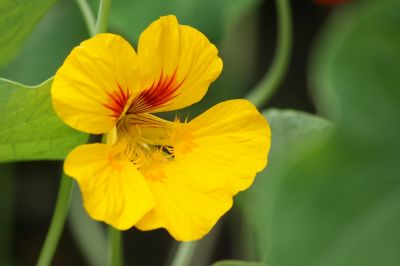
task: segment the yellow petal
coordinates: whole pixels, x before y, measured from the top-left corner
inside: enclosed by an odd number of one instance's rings
[[[143,177],[133,164],[128,161],[122,161],[118,160],[112,146],[104,144],[88,144],[79,146],[72,151],[68,156],[65,162],[64,167],[66,174],[74,178],[79,184],[83,198],[85,208],[90,216],[95,220],[102,221],[113,226],[118,229],[125,230],[131,227],[154,206],[154,201],[149,188]]]
[[[181,176],[177,173],[170,173],[167,169],[165,179],[155,180],[150,180],[149,184],[156,201],[156,206],[140,220],[136,227],[142,230],[150,230],[162,227],[166,229],[177,241],[193,241],[201,238],[209,232],[223,214],[231,208],[232,204],[232,197],[222,190],[221,191],[215,190],[207,192],[199,191],[195,188],[179,181],[182,178],[190,178],[190,176]]]
[[[188,26],[179,25],[175,16],[165,16],[154,22],[141,34],[138,47],[138,57],[140,61],[140,67],[144,78],[142,86],[142,91],[135,100],[131,108],[131,113],[148,112],[157,112],[175,110],[192,104],[200,100],[205,94],[209,86],[219,75],[222,69],[222,61],[218,56],[218,52],[215,46],[200,32],[195,29]]]
[[[187,124],[177,123],[171,134],[174,160],[154,165],[143,173],[150,186],[156,201],[156,205],[136,226],[143,230],[149,230],[161,227],[165,228],[178,240],[190,241],[200,238],[210,231],[219,218],[231,207],[233,196],[238,192],[247,188],[251,185],[257,172],[261,171],[265,167],[270,146],[270,129],[266,120],[251,103],[245,100],[233,100],[224,102],[213,107]]]
[[[265,168],[267,162],[267,158],[271,142],[271,134],[269,126],[266,120],[248,100],[230,100],[216,105],[187,124],[181,124],[181,129],[176,130],[174,138],[174,148],[175,162],[180,164],[181,170],[187,173],[194,172],[198,173],[199,178],[190,182],[194,182],[200,186],[213,184],[217,187],[223,186],[231,188],[231,193],[234,194],[249,187],[252,183],[256,173]]]
[[[128,42],[121,37],[116,35],[107,33],[98,35],[81,43],[80,45],[73,49],[55,75],[51,91],[53,106],[56,112],[65,123],[74,128],[89,133],[98,134],[108,132],[116,123],[121,114],[124,112],[129,98],[137,89],[137,63],[135,51]]]

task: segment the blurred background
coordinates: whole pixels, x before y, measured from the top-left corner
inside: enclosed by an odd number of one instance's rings
[[[269,265],[323,266],[400,265],[400,186],[398,138],[400,104],[400,2],[395,0],[304,1],[291,1],[293,32],[292,52],[287,73],[277,91],[261,108],[272,127],[272,148],[267,169],[258,176],[252,188],[237,195],[233,209],[225,215],[211,233],[201,241],[194,255],[193,266],[209,265],[213,262],[228,259],[263,262]],[[136,1],[112,0],[109,31],[122,35],[136,47],[138,36],[152,22],[162,15],[176,14],[181,24],[191,25],[204,33],[218,48],[224,63],[223,73],[210,89],[204,100],[184,111],[192,117],[219,102],[228,99],[245,97],[262,79],[267,72],[275,54],[278,30],[275,1],[270,0]],[[35,265],[47,231],[55,203],[60,179],[61,165],[60,161],[32,161],[8,162],[6,158],[0,166],[0,265]],[[53,75],[71,49],[89,36],[76,2],[67,0],[41,0],[44,6],[12,50],[6,52],[7,37],[0,38],[1,49],[9,55],[0,60],[0,77],[30,85],[37,85]],[[106,265],[106,226],[90,220],[81,208],[79,189],[74,189],[70,214],[52,265]],[[124,253],[125,265],[167,265],[178,244],[163,230],[141,232],[134,228],[124,232]],[[5,12],[0,15],[0,22],[6,23],[11,15]],[[97,11],[98,1],[90,1],[92,10]],[[0,141],[5,133],[0,128]]]

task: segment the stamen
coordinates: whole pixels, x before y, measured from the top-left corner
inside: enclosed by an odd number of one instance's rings
[[[128,161],[134,164],[138,169],[145,168],[151,164],[153,164],[155,159],[159,162],[164,161],[171,157],[169,154],[163,152],[160,145],[154,142],[155,140],[152,138],[146,138],[142,136],[142,130],[146,130],[135,124],[133,126],[127,127],[127,131],[124,131],[125,129],[123,122],[119,127],[118,131],[119,133],[117,142],[113,145],[114,149],[114,157],[121,161]],[[126,120],[123,118],[122,122]]]
[[[184,122],[180,122],[180,118],[176,117],[174,123],[174,124],[168,134],[170,146],[166,147],[173,156],[175,158],[181,154],[187,153],[191,151],[196,145],[194,141],[194,138],[190,129],[187,123],[187,117]]]

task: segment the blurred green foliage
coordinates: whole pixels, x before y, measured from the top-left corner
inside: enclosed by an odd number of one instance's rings
[[[18,52],[20,47],[39,21],[46,13],[51,6],[55,3],[55,0],[15,0],[11,1],[7,0],[0,0],[0,48],[0,68],[11,61]]]
[[[230,30],[240,16],[260,2],[260,0],[224,0],[216,1],[210,0],[198,1],[176,0],[166,2],[161,0],[139,1],[124,1],[118,0],[113,2],[110,17],[110,29],[113,31],[122,35],[136,45],[140,33],[151,23],[163,15],[174,14],[178,17],[180,23],[192,26],[198,29],[202,32],[213,42],[220,43],[224,35],[224,31]],[[91,0],[92,4],[95,8],[97,1]]]
[[[272,127],[272,147],[269,166],[258,178],[251,192],[241,198],[247,224],[253,228],[261,242],[261,253],[259,258],[272,265],[287,266],[354,266],[379,265],[392,266],[399,265],[400,232],[398,226],[400,219],[400,183],[398,167],[400,156],[398,139],[400,110],[400,48],[400,15],[400,1],[368,1],[355,4],[337,12],[323,31],[314,51],[309,80],[313,81],[316,103],[324,114],[336,122],[337,128],[332,136],[326,136],[315,143],[315,135],[306,133],[304,138],[296,137],[297,131],[303,131],[309,125],[303,121],[297,125],[284,126],[285,120],[266,112]],[[301,145],[288,145],[287,139],[293,133],[292,143],[301,141]]]

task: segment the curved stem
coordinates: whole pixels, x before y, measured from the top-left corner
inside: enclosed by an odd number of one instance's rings
[[[111,226],[109,226],[109,264],[107,265],[114,266],[121,266],[122,264],[122,232],[116,229]]]
[[[261,107],[266,101],[270,99],[281,83],[285,74],[286,74],[289,64],[292,47],[292,21],[289,0],[275,0],[278,19],[278,23],[277,50],[273,59],[270,69],[256,87],[245,97],[252,102],[258,107]]]
[[[90,6],[86,0],[76,0],[76,2],[81,12],[86,25],[90,36],[93,36],[95,32],[96,22],[95,17],[90,7]]]
[[[111,4],[111,0],[100,0],[99,10],[98,13],[97,20],[95,28],[94,35],[99,33],[103,33],[107,31],[108,26],[109,14]]]
[[[65,223],[66,216],[68,211],[73,184],[72,179],[68,177],[64,174],[62,174],[56,205],[54,213],[52,218],[50,227],[48,232],[38,260],[37,266],[49,266],[53,257],[60,237]]]
[[[171,264],[171,266],[189,266],[191,261],[192,261],[192,257],[196,248],[198,241],[195,241],[191,242],[180,242],[176,253]]]

